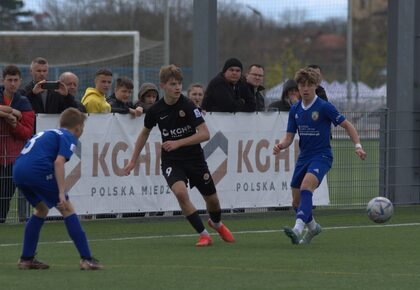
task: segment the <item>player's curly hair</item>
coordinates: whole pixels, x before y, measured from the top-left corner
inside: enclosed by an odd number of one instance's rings
[[[317,70],[313,68],[309,67],[304,68],[300,69],[296,72],[294,79],[299,84],[304,83],[313,84],[317,86],[320,84],[321,80],[321,76]]]
[[[61,113],[60,118],[60,126],[61,128],[72,129],[79,125],[80,125],[84,123],[86,119],[86,115],[77,109],[75,108],[67,108]]]
[[[172,78],[180,82],[182,82],[183,78],[182,72],[180,68],[172,64],[170,65],[161,67],[159,75],[160,79],[160,83],[166,83]]]

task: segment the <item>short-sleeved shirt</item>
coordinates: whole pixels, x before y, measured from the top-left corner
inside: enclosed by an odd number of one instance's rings
[[[310,158],[317,155],[322,154],[332,158],[332,152],[330,144],[330,134],[331,123],[336,126],[343,122],[345,119],[330,102],[327,102],[316,96],[312,104],[305,108],[304,108],[301,100],[292,106],[289,113],[287,132],[292,133],[298,132],[300,140],[299,141],[299,147],[300,151],[299,158]]]
[[[185,96],[181,95],[177,102],[172,105],[168,105],[163,98],[153,105],[147,112],[144,121],[144,126],[150,130],[157,124],[161,133],[162,143],[171,140],[177,140],[189,137],[196,133],[196,127],[205,122],[199,109]],[[162,160],[185,160],[202,159],[203,151],[200,144],[196,144],[188,146],[184,146],[170,152],[168,152],[162,149]]]
[[[75,150],[77,140],[74,135],[65,129],[56,129],[39,132],[24,146],[13,167],[13,179],[15,183],[31,205],[35,207],[42,201],[50,208],[55,207],[59,201],[59,190],[54,170],[54,162],[59,154],[68,161]]]
[[[27,143],[17,158],[14,166],[16,170],[21,168],[24,173],[26,169],[27,174],[39,176],[46,175],[54,173],[54,162],[59,154],[62,156],[68,161],[71,157],[76,148],[77,140],[75,136],[66,129],[53,129],[40,132],[33,136]]]

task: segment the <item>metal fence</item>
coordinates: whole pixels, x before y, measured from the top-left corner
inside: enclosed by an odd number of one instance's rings
[[[327,177],[330,196],[330,207],[339,208],[363,208],[372,197],[386,194],[386,165],[382,160],[386,154],[386,148],[382,147],[384,142],[380,142],[381,138],[386,140],[386,124],[384,125],[388,112],[384,110],[379,112],[347,112],[343,113],[359,132],[363,146],[368,156],[365,161],[359,160],[354,151],[354,146],[342,127],[332,128],[332,138],[331,142],[334,154],[334,164]],[[30,208],[25,200],[14,187],[11,181],[11,166],[6,166],[2,161],[0,173],[0,212],[1,222],[15,223],[24,221],[30,214]],[[180,212],[151,212],[147,213],[101,215],[97,217],[120,217],[166,215],[180,214]],[[231,212],[278,210],[276,208],[245,209],[236,208],[227,210]],[[0,127],[0,144],[5,144],[4,139],[11,137],[6,135],[4,128]],[[0,155],[1,161],[5,160],[5,152],[3,149]],[[5,126],[4,122],[0,122],[1,126]],[[96,216],[90,216],[87,218],[96,218]]]
[[[0,223],[4,223],[8,219],[14,222],[21,221],[25,221],[27,216],[29,215],[29,209],[26,200],[18,194],[12,180],[12,169],[15,156],[11,156],[10,151],[10,141],[13,141],[15,137],[10,134],[10,125],[6,122],[4,118],[0,118]]]
[[[363,147],[367,154],[366,160],[362,161],[355,155],[354,145],[347,135],[344,129],[338,126],[332,130],[332,138],[331,143],[333,148],[334,158],[334,163],[332,168],[328,174],[328,181],[330,193],[331,206],[336,207],[358,207],[365,206],[370,199],[379,195],[383,195],[383,185],[380,181],[381,171],[385,169],[380,167],[380,138],[385,128],[381,128],[381,120],[385,117],[386,111],[380,111],[378,112],[349,112],[343,113],[347,118],[356,128],[360,136]]]

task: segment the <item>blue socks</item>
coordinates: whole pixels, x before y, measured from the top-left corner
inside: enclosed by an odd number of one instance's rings
[[[44,223],[45,218],[41,218],[35,215],[32,215],[30,219],[27,222],[25,228],[24,234],[23,249],[21,258],[25,260],[28,260],[34,257],[38,242],[39,241],[40,231]]]
[[[312,209],[313,203],[312,198],[313,194],[311,191],[307,190],[302,190],[300,193],[300,202],[298,210],[296,216],[297,219],[301,219],[305,224],[309,223],[312,219]]]
[[[41,218],[33,214],[26,224],[24,234],[23,249],[21,259],[28,260],[34,257],[39,239],[41,229],[44,223],[45,218]],[[79,253],[82,258],[87,259],[91,258],[91,254],[89,248],[87,240],[86,235],[82,228],[79,220],[76,214],[73,214],[63,219],[70,237],[74,242]]]
[[[65,223],[69,235],[75,244],[76,247],[82,259],[90,259],[91,255],[87,240],[86,235],[82,228],[79,220],[76,214],[73,214],[63,219]]]

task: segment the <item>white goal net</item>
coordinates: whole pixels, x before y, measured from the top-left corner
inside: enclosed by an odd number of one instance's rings
[[[109,68],[113,73],[115,78],[123,75],[133,79],[134,85],[133,99],[137,99],[137,92],[142,82],[149,82],[158,83],[158,75],[159,69],[163,64],[163,42],[141,38],[138,31],[27,31],[23,32],[9,31],[2,31],[0,35],[0,67],[10,64],[18,65],[22,71],[25,83],[30,81],[29,67],[32,60],[37,57],[43,57],[47,59],[49,64],[48,80],[57,79],[62,72],[70,71],[76,74],[80,78],[78,98],[80,98],[86,88],[93,85],[96,70],[100,68]]]

